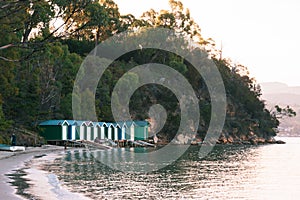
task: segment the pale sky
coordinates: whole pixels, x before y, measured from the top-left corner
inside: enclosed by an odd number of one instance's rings
[[[300,86],[300,8],[300,0],[181,0],[185,8],[189,8],[193,19],[199,24],[202,30],[202,35],[206,38],[212,37],[219,47],[222,41],[223,47],[223,57],[229,57],[234,61],[242,64],[248,67],[251,76],[255,78],[259,82],[282,82],[292,86]],[[130,13],[138,17],[144,12],[152,8],[157,11],[164,9],[169,9],[168,0],[114,0],[118,5],[121,13],[126,14]]]

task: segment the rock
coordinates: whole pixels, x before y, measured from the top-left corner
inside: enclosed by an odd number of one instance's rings
[[[251,139],[248,141],[252,144],[250,145],[257,145],[258,144],[256,140],[255,139]]]
[[[221,136],[217,142],[219,144],[225,144],[229,141],[225,138],[227,137]]]
[[[231,136],[230,135],[227,139],[228,144],[229,143],[233,143],[234,141],[233,137]]]
[[[262,144],[266,143],[266,140],[263,138],[259,138],[261,137],[257,138],[257,143]]]
[[[281,140],[277,140],[276,143],[277,144],[285,144],[287,143]]]
[[[255,136],[255,133],[252,131],[250,131],[248,135],[251,137]]]
[[[243,142],[242,140],[242,144],[247,145],[251,145],[251,142],[249,141],[244,140]]]
[[[252,145],[263,144],[265,144],[266,140],[264,138],[258,137],[253,137],[249,140]]]
[[[198,145],[202,143],[203,142],[201,138],[196,138],[191,141],[191,145]]]
[[[176,139],[178,140],[174,142],[177,144],[188,144],[189,142],[190,140],[191,142],[191,138],[187,136],[184,134],[179,134]]]
[[[198,141],[197,143],[196,140],[192,140],[194,141],[191,141],[191,145],[198,145]]]
[[[242,135],[240,138],[241,141],[246,141],[247,140],[247,136],[246,135]]]
[[[242,141],[238,140],[235,140],[233,143],[233,144],[240,145],[242,144]]]
[[[267,140],[266,139],[266,143],[271,144],[276,144],[276,141],[271,139]]]

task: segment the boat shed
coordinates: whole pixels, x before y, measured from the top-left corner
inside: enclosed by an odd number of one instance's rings
[[[114,124],[112,123],[107,123],[107,135],[105,135],[107,139],[112,140],[114,140]]]
[[[76,121],[76,129],[79,134],[79,140],[85,140],[87,137],[87,125],[86,121]]]
[[[104,122],[98,122],[97,124],[99,125],[100,129],[99,133],[98,131],[99,137],[99,139],[105,139],[105,129],[107,126],[108,125]]]
[[[49,121],[45,121],[39,124],[40,130],[40,135],[44,137],[47,141],[51,141],[70,140],[75,140],[76,138],[76,134],[75,121],[73,120],[47,120]]]
[[[48,141],[54,141],[77,140],[83,140],[94,141],[97,137],[100,139],[107,139],[115,141],[124,140],[130,140],[132,141],[137,140],[144,140],[148,139],[148,131],[149,123],[146,121],[130,121],[110,123],[102,122],[83,121],[67,120],[50,120],[39,123],[40,131],[40,135],[44,137]]]
[[[127,121],[125,123],[126,125],[125,134],[126,132],[125,139],[128,140],[134,141],[135,139],[135,129],[136,123],[135,125],[134,121]]]
[[[147,121],[134,121],[135,124],[134,129],[134,140],[144,140],[148,139],[148,132],[149,122]]]
[[[86,135],[85,140],[92,141],[93,141],[94,135],[94,125],[92,121],[87,121],[86,124],[87,124]]]
[[[90,140],[94,141],[96,138],[100,139],[101,127],[99,123],[97,122],[93,122],[93,138]]]
[[[113,140],[118,141],[116,140],[121,140],[121,136],[122,136],[121,132],[122,132],[121,126],[117,123],[113,123],[113,128],[114,126],[113,131],[114,135],[113,136]]]
[[[133,141],[136,140],[147,140],[148,138],[148,132],[149,122],[147,121],[127,121],[125,122],[119,122],[119,124],[122,130],[121,134],[124,139]]]

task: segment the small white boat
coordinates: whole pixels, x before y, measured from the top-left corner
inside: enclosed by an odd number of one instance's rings
[[[11,146],[3,144],[0,144],[0,150],[7,151],[13,151],[11,152],[18,151],[25,151],[25,147],[23,146]]]

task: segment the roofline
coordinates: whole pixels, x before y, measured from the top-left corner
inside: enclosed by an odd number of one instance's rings
[[[138,122],[132,121],[128,121],[110,122],[94,122],[90,121],[72,120],[49,120],[39,123],[43,125],[39,125],[41,126],[49,126],[62,125],[67,124],[68,126],[72,125],[83,126],[95,127],[97,126],[102,127],[106,126],[107,127],[118,127],[120,128],[134,126],[139,126]],[[56,123],[54,124],[43,124],[42,123],[46,122],[50,122],[52,121],[56,121]],[[149,122],[147,121],[139,120],[139,121],[144,122],[146,122],[149,126]],[[72,121],[72,124],[71,122]]]

